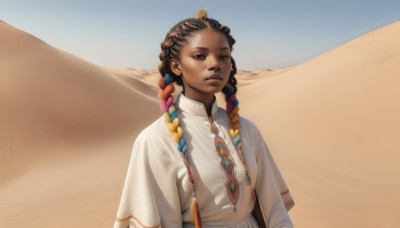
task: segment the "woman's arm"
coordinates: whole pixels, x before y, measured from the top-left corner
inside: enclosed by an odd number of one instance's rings
[[[118,211],[116,220],[114,224],[114,228],[139,227],[182,227],[181,212],[178,191],[176,185],[173,167],[166,165],[170,162],[164,161],[169,157],[163,156],[159,156],[162,150],[159,148],[162,143],[158,143],[145,133],[141,133],[138,137],[134,145]]]
[[[256,143],[256,157],[258,169],[258,173],[255,186],[257,197],[264,220],[268,227],[276,228],[293,227],[292,222],[287,212],[294,206],[294,202],[283,178],[269,150],[266,145],[260,132],[256,129],[255,135]]]

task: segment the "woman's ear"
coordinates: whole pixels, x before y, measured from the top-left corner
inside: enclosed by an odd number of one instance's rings
[[[175,75],[180,76],[181,74],[180,64],[178,60],[174,59],[173,58],[170,62],[170,68]]]

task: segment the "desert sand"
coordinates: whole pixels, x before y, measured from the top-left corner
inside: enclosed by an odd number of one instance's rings
[[[145,71],[125,68],[111,69],[98,66],[50,45],[39,39],[0,20],[0,227],[112,227],[115,218],[134,140],[142,129],[162,114],[158,103],[156,82],[159,76],[157,70]],[[396,22],[355,39],[322,55],[297,66],[277,70],[241,71],[237,73],[241,115],[256,122],[284,177],[297,204],[289,213],[297,227],[327,227],[400,228],[396,213],[400,211],[400,168],[397,164],[400,160],[400,42],[400,22]],[[218,96],[219,105],[224,106],[223,100]]]

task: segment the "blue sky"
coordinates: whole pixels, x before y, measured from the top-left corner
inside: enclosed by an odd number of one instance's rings
[[[0,19],[37,37],[52,45],[98,65],[108,67],[129,67],[139,69],[156,69],[158,62],[159,46],[168,30],[177,22],[188,17],[194,17],[200,8],[208,8],[209,17],[214,18],[231,28],[231,32],[237,41],[233,53],[239,69],[249,70],[266,69],[273,69],[297,65],[343,44],[361,35],[400,20],[400,0],[390,0],[375,1],[367,0],[330,0],[279,0],[272,1],[250,0],[149,0],[145,1],[123,0],[71,0],[67,1],[47,0],[0,0]]]

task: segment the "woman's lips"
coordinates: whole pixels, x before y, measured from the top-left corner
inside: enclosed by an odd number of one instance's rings
[[[213,74],[213,75],[206,77],[205,80],[222,80],[223,79],[221,75],[217,74]]]

